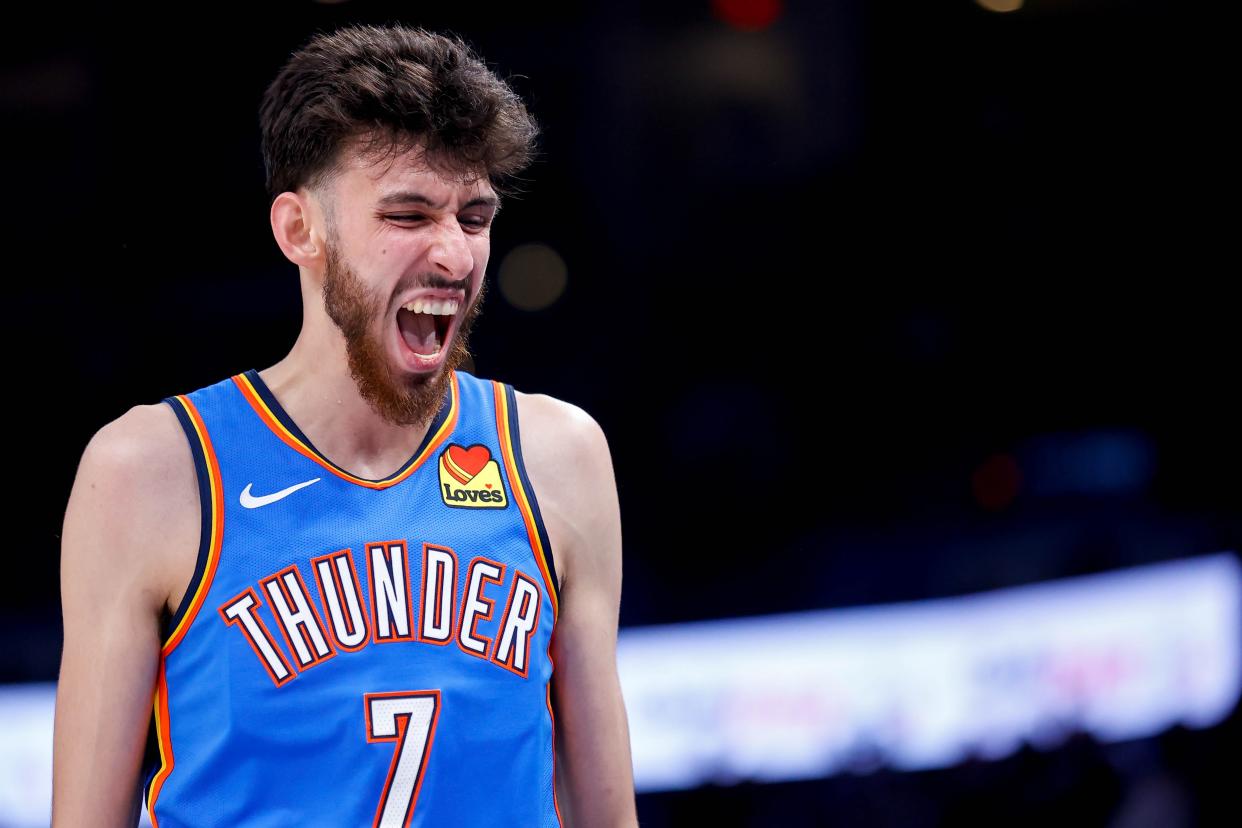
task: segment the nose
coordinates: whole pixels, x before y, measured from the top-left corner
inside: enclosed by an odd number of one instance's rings
[[[453,216],[442,222],[436,222],[428,253],[429,264],[444,271],[447,276],[454,279],[464,278],[472,272],[474,264],[474,254],[464,231]]]

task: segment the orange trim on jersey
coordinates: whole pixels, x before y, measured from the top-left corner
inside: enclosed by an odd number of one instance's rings
[[[500,585],[505,581],[506,564],[483,556],[475,556],[466,567],[462,600],[455,632],[455,639],[461,651],[484,660],[489,660],[494,638],[478,633],[477,626],[480,621],[487,622],[494,620],[495,600],[483,595],[487,584]],[[471,589],[474,582],[474,570],[480,565],[489,565],[498,570],[494,577],[480,571],[478,590],[472,593]],[[486,606],[486,612],[474,612],[469,628],[465,627],[465,618],[471,611],[472,600]],[[467,639],[484,646],[481,653],[471,649],[462,643],[463,629]]]
[[[248,378],[243,374],[235,375],[231,378],[263,422],[283,441],[296,451],[320,465],[328,471],[344,480],[372,489],[385,489],[403,481],[420,468],[424,461],[436,451],[455,427],[459,411],[459,389],[456,371],[451,374],[451,398],[449,414],[433,438],[405,471],[398,476],[380,481],[373,481],[353,475],[337,467],[287,429],[262,399]]]
[[[492,651],[491,662],[523,678],[527,679],[531,656],[530,642],[538,626],[542,600],[537,583],[531,578],[519,570],[515,570],[515,575],[498,629],[495,646]],[[530,628],[524,634],[524,653],[523,666],[519,669],[517,665],[518,637],[516,633],[513,637],[509,656],[504,659],[499,658],[499,652],[508,627],[514,598],[517,593],[519,582],[526,582],[534,592],[524,592],[524,602],[519,605],[517,616],[519,620],[524,614],[522,610],[529,607],[528,601],[534,600],[534,613]]]
[[[258,613],[263,604],[259,595],[252,586],[227,601],[217,609],[225,625],[237,627],[276,686],[280,687],[298,676],[298,672],[293,668],[291,660],[287,659]],[[266,657],[253,633],[240,616],[230,617],[228,611],[244,599],[249,597],[250,605],[243,609],[267,644],[285,674],[283,678],[277,675],[272,662]]]
[[[509,427],[511,421],[508,413],[506,396],[500,383],[493,380],[498,435],[500,440],[501,451],[512,490],[515,494],[518,506],[526,526],[530,545],[546,587],[553,609],[553,624],[559,615],[559,609],[557,596],[530,505],[517,470]]]
[[[555,676],[555,663],[552,656],[552,639],[556,634],[555,622],[559,616],[559,604],[532,512],[516,466],[509,429],[510,419],[508,413],[506,396],[500,383],[493,381],[498,434],[507,474],[526,525],[531,548],[544,581],[553,610],[553,631],[548,642],[547,655]],[[565,825],[560,811],[556,783],[555,718],[552,704],[551,691],[552,681],[546,684],[545,698],[550,720],[553,748],[551,752],[554,808],[560,825]]]
[[[407,714],[398,714],[396,736],[380,737],[373,736],[374,728],[371,712],[371,700],[375,698],[395,698],[430,697],[434,699],[433,715],[429,724],[428,734],[420,759],[418,772],[402,826],[408,828],[412,818],[434,740],[440,709],[441,700],[440,689],[430,690],[365,693],[363,699],[366,724],[366,736],[368,743],[395,742],[397,746],[390,764],[372,827],[379,828],[392,783],[404,746],[408,726],[411,716]]]
[[[156,732],[160,755],[161,768],[152,781],[148,802],[148,814],[154,828],[158,828],[159,824],[154,811],[157,798],[163,783],[172,769],[174,761],[169,733],[166,678],[164,665],[161,660],[154,699]]]
[[[444,646],[450,644],[455,637],[456,627],[454,620],[457,614],[456,583],[461,574],[458,557],[453,549],[443,545],[423,542],[421,590],[419,600],[418,624],[417,635],[420,642]],[[446,573],[443,567],[437,568],[441,576],[433,586],[434,594],[431,601],[427,601],[428,591],[428,574],[431,549],[447,553],[451,558],[452,573]],[[448,611],[449,616],[447,636],[443,639],[428,638],[423,633],[427,623],[428,604],[431,603],[431,618],[434,625],[443,613],[443,603],[442,598],[445,591],[449,592]]]
[[[376,644],[416,640],[415,617],[413,609],[414,596],[411,589],[411,577],[407,544],[407,540],[398,539],[385,541],[366,542],[364,546],[368,575],[368,595],[370,602],[370,614],[371,630],[369,642]],[[380,635],[379,608],[380,594],[377,588],[373,552],[380,549],[387,571],[391,573],[394,554],[398,556],[403,572],[402,582],[405,588],[405,611],[404,616],[407,622],[407,633],[403,635],[397,632],[396,623],[397,616],[390,613],[389,617],[392,622],[389,635]]]
[[[206,564],[188,609],[161,649],[158,679],[153,701],[157,741],[160,754],[161,767],[152,780],[148,802],[148,813],[154,827],[159,828],[154,809],[161,788],[174,766],[175,761],[171,743],[165,663],[167,658],[183,639],[201,607],[210,588],[218,565],[223,534],[224,503],[219,463],[203,420],[196,408],[185,394],[174,396],[185,410],[194,426],[206,462],[210,491],[207,498],[200,497],[200,504],[205,502],[212,511],[210,537]]]
[[[176,399],[184,406],[194,426],[206,461],[210,491],[208,498],[200,498],[201,504],[205,499],[212,511],[210,537],[207,562],[188,609],[163,647],[161,655],[166,658],[181,641],[200,608],[212,583],[218,562],[223,532],[224,502],[219,462],[200,414],[186,395],[177,395]]]
[[[370,632],[368,628],[369,614],[366,598],[362,590],[351,549],[344,549],[311,558],[310,562],[318,587],[324,612],[325,622],[337,646],[341,649],[352,652],[363,650],[370,642]],[[342,642],[337,630],[320,569],[320,564],[326,562],[342,620],[349,626],[348,635],[352,637],[362,631],[363,637],[358,645],[348,646]],[[349,573],[352,579],[353,593],[357,600],[357,605],[361,612],[361,630],[355,628],[344,589],[344,584],[337,564],[338,560],[345,560],[348,564]]]
[[[292,564],[277,572],[260,580],[260,585],[268,593],[270,609],[286,641],[292,660],[296,662],[299,674],[336,656],[337,652],[332,635],[316,607],[296,564]],[[293,576],[327,651],[324,655],[318,652],[309,622],[299,622],[291,628],[287,617],[276,605],[276,594],[280,595],[291,615],[296,615],[294,595],[284,577],[289,574]],[[304,663],[294,640],[295,635],[299,637],[310,659]]]
[[[553,710],[551,695],[552,682],[550,680],[546,686],[545,697],[551,725],[551,739],[553,746],[551,753],[552,769],[552,787],[554,803],[554,809],[557,815],[558,825],[564,826],[563,818],[560,813],[556,782],[555,717]],[[552,668],[552,675],[555,676],[555,663],[552,657],[552,642],[550,637],[547,651],[547,655]],[[554,628],[553,637],[557,633]]]

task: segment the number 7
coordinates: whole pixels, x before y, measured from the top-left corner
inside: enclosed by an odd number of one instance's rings
[[[398,742],[373,824],[374,828],[405,828],[409,825],[433,740],[440,702],[440,690],[422,690],[363,694],[368,742]]]

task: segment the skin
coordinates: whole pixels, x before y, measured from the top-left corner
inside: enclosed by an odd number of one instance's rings
[[[457,335],[477,304],[461,305],[440,365],[424,372],[411,367],[393,337],[398,299],[425,284],[458,284],[478,303],[490,250],[493,192],[485,178],[467,182],[440,175],[413,152],[381,164],[346,151],[340,176],[318,193],[304,189],[279,195],[271,207],[271,226],[280,249],[299,269],[304,309],[302,330],[287,357],[259,372],[287,412],[326,456],[354,474],[374,480],[391,474],[411,456],[426,434],[450,366],[466,352]],[[163,404],[136,406],[95,433],[84,451],[68,501],[62,535],[62,594],[65,640],[55,713],[53,826],[133,826],[140,806],[140,770],[160,660],[160,619],[178,608],[193,574],[199,539],[199,497],[190,448],[172,409]],[[552,642],[557,796],[566,826],[637,826],[628,727],[616,666],[616,642],[622,570],[619,507],[609,447],[599,424],[582,409],[544,394],[516,394],[526,469],[539,498],[561,586],[560,611]],[[432,203],[376,204],[382,195],[398,190],[420,192]]]

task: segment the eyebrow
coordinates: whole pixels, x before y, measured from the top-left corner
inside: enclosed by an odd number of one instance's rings
[[[400,204],[417,203],[433,208],[439,208],[427,195],[412,191],[397,191],[385,195],[378,200],[377,207],[388,207]],[[490,206],[499,212],[500,204],[499,199],[494,195],[476,197],[465,203],[461,209],[465,209],[475,206]]]

